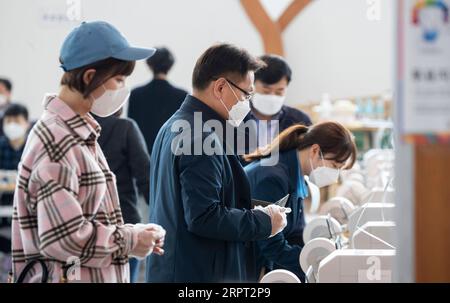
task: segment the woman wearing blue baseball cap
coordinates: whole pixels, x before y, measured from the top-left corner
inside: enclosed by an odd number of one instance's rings
[[[135,61],[150,57],[154,53],[154,49],[132,47],[116,28],[105,22],[83,22],[66,37],[61,49],[60,60],[64,73],[59,94],[45,96],[45,111],[30,133],[19,169],[19,181],[14,200],[14,214],[12,227],[13,277],[14,281],[33,282],[38,281],[57,282],[129,282],[128,256],[142,258],[153,252],[162,255],[165,232],[161,226],[153,224],[128,225],[123,223],[114,175],[110,170],[97,141],[101,129],[90,113],[103,117],[111,115],[124,105],[129,96],[129,91],[125,84],[126,78],[133,72]]]

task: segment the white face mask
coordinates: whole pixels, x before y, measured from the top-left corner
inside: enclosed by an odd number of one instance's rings
[[[249,101],[246,100],[242,101],[237,97],[229,83],[227,81],[227,83],[237,100],[237,102],[229,111],[228,110],[224,103],[222,99],[219,99],[224,107],[228,111],[229,116],[229,118],[228,122],[235,127],[239,126],[250,111],[251,110],[250,106]]]
[[[106,89],[105,85],[102,85],[105,90],[104,94],[103,94],[98,98],[93,100],[93,104],[90,111],[94,114],[100,117],[106,117],[111,115],[117,112],[124,104],[128,99],[130,95],[130,91],[127,87],[123,87],[115,90]]]
[[[323,166],[318,167],[314,169],[312,164],[312,160],[310,158],[310,163],[312,171],[309,175],[309,177],[310,181],[319,187],[319,188],[327,186],[332,184],[337,183],[339,176],[340,170],[338,169],[332,168],[325,166],[325,165],[322,153],[321,152],[322,163],[323,161]]]
[[[3,129],[5,136],[10,140],[16,140],[24,137],[27,131],[27,127],[24,126],[20,124],[13,122],[9,122],[11,123],[5,123]]]
[[[7,97],[5,95],[1,94],[0,95],[0,106],[1,106],[7,103]]]
[[[252,99],[252,104],[255,109],[262,114],[268,116],[272,116],[278,113],[281,109],[283,105],[285,100],[285,96],[281,96],[264,94],[255,93],[255,94]]]

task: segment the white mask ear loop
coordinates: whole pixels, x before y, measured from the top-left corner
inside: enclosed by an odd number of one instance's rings
[[[314,167],[312,163],[312,160],[310,156],[309,159],[309,160],[311,168],[311,172],[314,171],[315,168]],[[319,150],[323,166],[325,167],[325,164],[322,152],[321,153],[321,149]]]
[[[312,161],[311,155],[310,154],[309,160],[311,168],[311,172],[314,171],[315,168],[314,167]]]
[[[243,101],[239,99],[239,98],[236,94],[231,86],[227,80],[226,82],[227,84],[230,89],[235,97],[238,103],[239,102],[243,102]]]
[[[311,168],[311,172],[315,170],[314,169],[311,158],[309,158],[309,160]]]
[[[323,166],[326,167],[324,160],[324,157],[322,153],[321,149],[319,150],[322,162]]]
[[[224,103],[222,98],[219,98],[219,100],[224,107],[229,114],[229,111]]]
[[[239,99],[232,88],[230,84],[229,84],[227,80],[225,80],[225,81],[235,97],[238,102],[240,101]],[[227,111],[229,113],[231,109],[230,110],[226,107],[225,103],[224,103],[222,98],[218,98],[219,100]]]

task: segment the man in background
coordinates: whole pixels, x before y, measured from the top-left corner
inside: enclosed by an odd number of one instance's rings
[[[0,170],[17,170],[18,165],[26,142],[28,132],[30,125],[28,117],[28,111],[25,106],[18,104],[10,104],[4,113],[3,120],[3,125],[4,134],[0,136]]]
[[[291,81],[292,73],[291,69],[285,59],[276,55],[264,55],[258,58],[267,65],[255,72],[255,93],[251,101],[251,113],[247,116],[245,121],[252,120],[256,121],[256,130],[252,130],[249,135],[255,136],[257,140],[257,146],[261,148],[271,143],[274,138],[282,131],[295,124],[301,124],[309,127],[312,123],[309,117],[303,112],[295,108],[285,105],[286,97],[289,85]],[[254,150],[247,150],[248,153]]]
[[[129,100],[128,115],[131,119],[135,120],[143,134],[145,139],[149,154],[151,153],[154,141],[161,127],[179,108],[185,97],[187,92],[172,85],[167,79],[168,74],[172,67],[175,61],[174,57],[170,51],[164,47],[159,47],[153,56],[147,59],[147,64],[153,74],[153,80],[143,86],[135,88],[131,93]]]

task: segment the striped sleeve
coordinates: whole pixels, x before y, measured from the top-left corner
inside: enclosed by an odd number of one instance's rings
[[[110,265],[114,260],[125,258],[136,245],[137,241],[137,232],[131,225],[105,225],[94,218],[87,219],[83,214],[82,207],[77,200],[78,184],[78,177],[73,169],[65,166],[60,163],[48,163],[38,166],[32,175],[30,182],[31,204],[35,204],[37,216],[38,227],[39,247],[42,254],[65,263],[70,258],[77,257],[84,266],[100,268]]]

